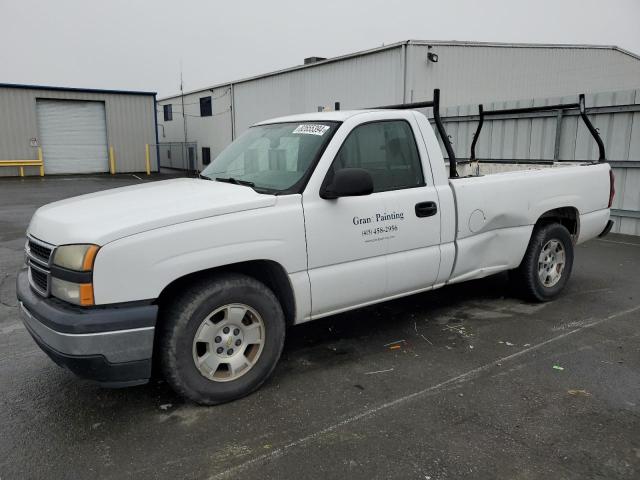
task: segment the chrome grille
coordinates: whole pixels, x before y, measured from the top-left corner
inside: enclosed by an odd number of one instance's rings
[[[27,255],[33,259],[42,263],[48,266],[50,263],[51,255],[53,251],[53,247],[43,242],[30,237],[27,244]]]
[[[49,278],[48,274],[36,268],[30,267],[30,276],[32,284],[36,289],[39,293],[45,294],[49,291],[48,278]]]
[[[49,296],[50,292],[50,267],[55,246],[29,236],[27,242],[25,250],[27,258],[27,264],[29,268],[29,278],[32,288],[38,293],[43,296]]]

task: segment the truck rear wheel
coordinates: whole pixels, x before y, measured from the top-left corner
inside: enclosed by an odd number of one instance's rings
[[[273,371],[282,351],[285,334],[284,314],[276,297],[265,285],[250,277],[238,274],[224,274],[214,280],[199,281],[162,311],[160,338],[158,343],[161,367],[166,380],[175,391],[199,404],[212,405],[226,402],[245,396],[260,387]]]
[[[541,302],[552,300],[562,291],[570,276],[573,262],[573,243],[569,231],[562,224],[554,223],[535,228],[524,257],[519,267],[511,272],[511,277],[516,283],[524,296],[529,300]]]

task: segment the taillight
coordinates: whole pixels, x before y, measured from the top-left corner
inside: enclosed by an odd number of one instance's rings
[[[610,185],[610,192],[608,206],[607,208],[611,208],[615,194],[615,178],[614,174],[612,170],[609,171]]]

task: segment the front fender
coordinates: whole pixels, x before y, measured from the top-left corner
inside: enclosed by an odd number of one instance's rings
[[[280,197],[274,207],[252,210],[182,223],[161,228],[122,238],[105,245],[99,250],[94,267],[94,292],[96,304],[108,304],[157,298],[162,290],[173,281],[191,273],[235,263],[253,260],[271,260],[283,266],[289,275],[306,270],[306,249],[301,201],[299,195]]]

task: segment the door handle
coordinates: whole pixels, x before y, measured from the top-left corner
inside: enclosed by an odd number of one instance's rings
[[[437,212],[437,207],[436,203],[432,201],[422,202],[415,205],[415,212],[417,217],[427,217],[435,215]]]

